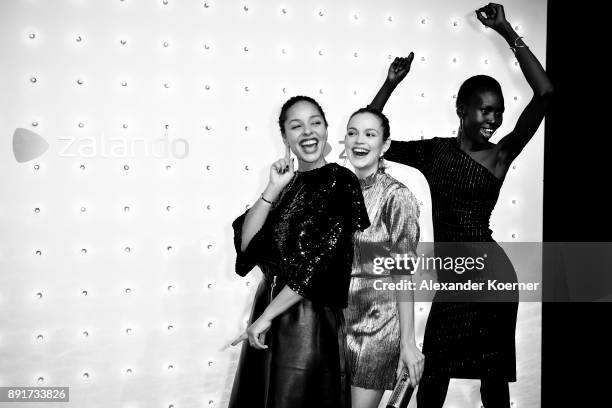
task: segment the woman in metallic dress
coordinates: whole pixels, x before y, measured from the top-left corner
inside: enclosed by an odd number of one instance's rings
[[[351,375],[351,392],[353,408],[377,408],[385,390],[393,389],[397,376],[405,365],[409,369],[411,385],[416,386],[423,371],[424,357],[415,344],[413,298],[411,291],[397,293],[392,290],[376,290],[373,283],[392,282],[396,279],[410,279],[411,274],[391,276],[389,271],[382,268],[374,259],[407,255],[414,256],[419,239],[419,206],[414,196],[408,188],[385,172],[382,163],[382,156],[391,144],[388,119],[381,113],[369,108],[363,108],[353,113],[348,123],[345,144],[346,153],[359,179],[371,224],[370,228],[355,233],[353,262],[348,306],[344,312],[347,325],[347,345]],[[412,58],[395,59],[389,73],[393,76],[399,66],[409,66]]]

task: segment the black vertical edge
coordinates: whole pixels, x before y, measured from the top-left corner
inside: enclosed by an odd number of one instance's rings
[[[546,68],[555,88],[555,97],[547,116],[545,129],[544,176],[543,241],[548,242],[612,242],[612,200],[607,193],[612,187],[612,152],[610,148],[612,136],[608,123],[612,117],[612,100],[608,88],[610,72],[610,34],[610,23],[599,3],[581,3],[558,0],[549,0],[547,16],[547,47]],[[612,324],[612,305],[608,303],[543,303],[542,352],[542,407],[593,406],[609,405],[611,397],[605,391],[610,390],[609,380],[612,376],[609,372],[612,340],[609,328]],[[544,257],[544,286],[564,287],[564,282],[558,281],[560,275],[546,268],[556,262]],[[579,271],[568,271],[563,273],[579,273],[580,279],[589,279],[589,274],[602,272],[586,269]]]

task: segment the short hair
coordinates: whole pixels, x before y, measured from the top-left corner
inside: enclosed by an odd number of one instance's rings
[[[278,122],[280,129],[282,135],[285,135],[284,124],[286,120],[288,110],[294,105],[299,102],[305,101],[310,103],[314,105],[319,111],[327,128],[328,124],[326,119],[325,114],[322,108],[318,102],[314,99],[310,97],[301,95],[297,95],[292,97],[285,102],[282,107],[279,116]]]
[[[478,97],[480,93],[487,91],[493,91],[499,94],[499,95],[503,100],[503,95],[501,87],[498,81],[491,77],[486,75],[477,75],[469,78],[461,85],[456,98],[456,108],[458,108],[462,105],[466,105],[473,100]]]
[[[388,118],[380,111],[369,106],[361,108],[351,114],[349,121],[356,115],[364,113],[369,113],[374,115],[380,119],[383,129],[383,141],[389,140],[390,136],[390,124]]]

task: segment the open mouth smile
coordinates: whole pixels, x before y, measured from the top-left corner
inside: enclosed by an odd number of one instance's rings
[[[308,138],[310,139],[305,139],[299,142],[300,147],[307,153],[312,153],[316,152],[318,147],[319,143],[318,139],[314,138]]]
[[[369,154],[370,150],[364,148],[356,147],[354,148],[351,149],[351,150],[354,156],[361,157],[367,156]]]
[[[481,128],[480,130],[481,136],[482,134],[485,138],[489,138],[495,133],[496,129],[490,128]]]

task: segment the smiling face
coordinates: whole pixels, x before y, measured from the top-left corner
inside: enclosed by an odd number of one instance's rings
[[[297,156],[300,167],[310,167],[321,164],[324,160],[323,152],[327,138],[327,128],[323,116],[317,107],[309,101],[299,101],[290,107],[287,111],[284,127],[283,137],[290,147],[292,152]]]
[[[498,92],[492,91],[482,91],[476,97],[472,98],[464,108],[463,121],[463,127],[464,135],[475,143],[481,144],[487,142],[501,125],[503,121],[504,103],[503,98]]]
[[[383,142],[384,129],[382,125],[382,121],[375,115],[368,112],[356,114],[350,119],[347,128],[347,133],[345,137],[345,149],[348,158],[358,176],[362,178],[374,173],[378,168],[380,156],[390,147],[390,138]]]

